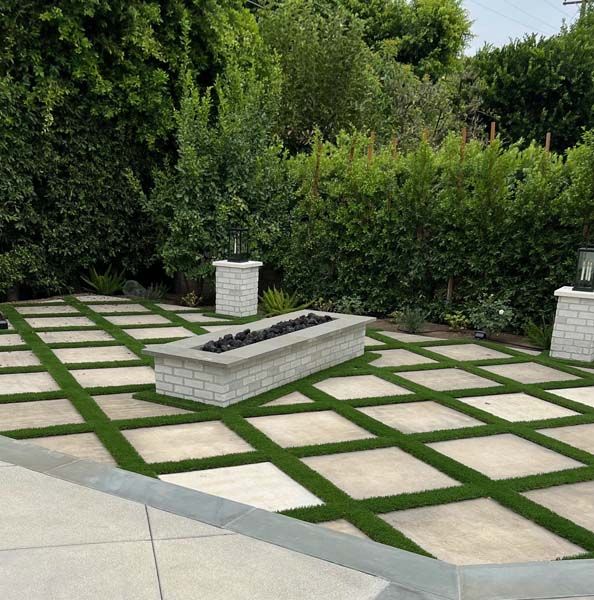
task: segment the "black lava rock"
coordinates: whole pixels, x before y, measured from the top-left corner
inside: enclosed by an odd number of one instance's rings
[[[328,322],[333,319],[327,315],[317,315],[312,313],[290,320],[279,322],[265,330],[253,331],[246,329],[234,335],[227,334],[215,341],[208,341],[201,349],[204,351],[216,353],[220,353],[239,348],[255,343],[304,329],[310,327]]]

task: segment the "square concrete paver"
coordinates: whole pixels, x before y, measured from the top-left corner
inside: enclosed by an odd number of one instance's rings
[[[76,314],[80,312],[77,309],[71,306],[55,305],[57,306],[28,306],[14,307],[16,311],[23,315],[32,315],[55,314]]]
[[[319,526],[335,531],[346,534],[365,539],[370,539],[363,532],[351,523],[345,519],[338,519],[336,520],[319,523]]]
[[[106,346],[102,347],[66,348],[52,350],[62,363],[70,364],[83,363],[125,361],[138,360],[138,356],[124,346]]]
[[[594,481],[588,481],[579,483],[558,486],[542,489],[538,489],[523,493],[524,496],[537,503],[546,507],[552,511],[573,522],[589,530],[594,532]]]
[[[47,344],[77,343],[82,342],[91,342],[114,341],[114,338],[106,332],[101,330],[84,330],[78,331],[73,331],[40,332],[36,334]]]
[[[495,382],[478,376],[460,369],[454,368],[437,369],[405,372],[399,372],[398,376],[402,377],[412,382],[437,391],[446,391],[451,390],[483,388],[500,386]]]
[[[510,355],[476,344],[456,344],[429,348],[431,351],[451,359],[461,361],[471,361],[493,359],[510,358]]]
[[[540,355],[542,352],[542,350],[531,349],[522,347],[514,346],[509,345],[511,346],[505,346],[508,348],[527,355],[536,356]]]
[[[583,549],[539,526],[490,499],[482,498],[448,504],[392,512],[380,515],[384,520],[439,559],[458,565],[470,564],[524,562],[552,560],[581,553]]]
[[[312,400],[300,392],[295,391],[281,397],[275,400],[266,403],[261,406],[282,406],[298,404],[307,403],[313,403],[313,400]]]
[[[105,304],[89,305],[88,307],[99,314],[118,313],[151,312],[149,309],[140,304],[128,302],[121,304]]]
[[[113,394],[94,396],[94,400],[110,419],[116,420],[121,419],[130,419],[168,415],[179,414],[187,414],[191,412],[183,409],[141,400],[134,399],[132,393],[124,393],[120,394]]]
[[[217,322],[225,321],[225,318],[219,317],[214,317],[208,316],[198,313],[188,313],[182,312],[182,313],[176,315],[184,319],[189,322],[196,323],[202,323]]]
[[[369,336],[365,336],[364,338],[364,342],[365,346],[374,346],[385,345],[385,343]]]
[[[594,386],[586,386],[582,387],[561,389],[553,389],[547,390],[549,393],[583,404],[587,406],[594,407]]]
[[[409,343],[416,343],[438,341],[443,341],[442,338],[433,337],[426,335],[412,334],[401,332],[383,331],[376,332],[382,335],[402,342]]]
[[[211,469],[164,475],[160,475],[160,479],[168,482],[257,507],[265,510],[274,511],[286,510],[299,507],[321,505],[322,501],[291,478],[270,462],[261,463]]]
[[[155,305],[164,310],[172,312],[199,312],[199,308],[172,304],[166,303],[159,303]]]
[[[63,424],[82,423],[84,419],[69,401],[65,399],[8,403],[0,404],[0,430],[4,431],[25,428],[37,428]]]
[[[48,372],[39,372],[37,373],[0,374],[0,395],[6,395],[26,393],[33,393],[55,391],[61,389]]]
[[[484,423],[460,412],[431,401],[420,402],[404,403],[367,407],[357,409],[365,414],[379,421],[404,433],[419,433],[440,430],[455,429],[483,425]]]
[[[7,347],[11,346],[24,345],[25,343],[23,339],[20,335],[16,334],[2,334],[0,337],[0,347],[6,346]]]
[[[390,367],[407,366],[411,365],[435,363],[437,361],[434,360],[404,349],[390,349],[378,352],[381,356],[381,357],[371,362],[370,365],[377,367]]]
[[[324,392],[340,400],[354,399],[376,397],[385,397],[412,394],[410,390],[387,381],[374,375],[356,375],[358,376],[332,377],[315,384],[313,386]]]
[[[474,397],[458,398],[459,401],[512,422],[525,421],[530,421],[571,416],[578,414],[578,413],[524,393],[504,394],[480,396]]]
[[[552,472],[581,467],[583,464],[536,444],[511,434],[499,434],[491,436],[454,440],[427,444],[433,449],[461,463],[486,475],[492,479],[504,479]]]
[[[163,316],[150,313],[152,314],[140,315],[129,315],[109,316],[103,317],[113,324],[120,326],[142,325],[165,324],[173,324]]]
[[[147,328],[125,329],[123,331],[127,334],[136,339],[142,340],[159,339],[169,339],[190,337],[194,335],[192,332],[182,327],[166,327],[152,328]]]
[[[75,297],[79,300],[84,303],[109,302],[130,302],[125,296],[114,296],[91,294],[76,295]]]
[[[302,462],[321,474],[352,497],[358,499],[381,496],[387,496],[455,486],[460,483],[396,447],[301,458]]]
[[[530,384],[554,381],[561,381],[576,380],[580,377],[536,363],[530,362],[521,363],[498,365],[482,367],[481,368],[497,375],[508,378],[521,383]]]
[[[594,454],[594,423],[543,429],[539,430],[539,433],[565,443],[569,445],[587,452]]]
[[[0,368],[14,367],[37,366],[41,364],[36,355],[32,351],[24,350],[22,351],[14,351],[0,352]]]
[[[372,434],[332,411],[321,411],[317,412],[265,416],[248,418],[247,421],[281,446],[286,447],[303,446],[372,438]]]
[[[114,465],[116,464],[114,459],[94,433],[80,433],[76,434],[63,435],[33,438],[27,441],[29,442],[56,451],[71,455],[81,459]]]
[[[204,422],[141,428],[121,431],[123,434],[145,460],[150,463],[157,462],[177,461],[193,458],[203,458],[252,451],[252,447],[234,432],[219,421]]]
[[[36,317],[26,318],[25,321],[34,329],[56,328],[69,327],[76,327],[93,326],[96,324],[86,317],[82,316],[75,317],[67,316],[61,317]]]
[[[89,388],[119,386],[149,384],[155,384],[155,378],[153,368],[146,366],[135,366],[133,367],[123,367],[71,370],[70,372],[82,387]]]

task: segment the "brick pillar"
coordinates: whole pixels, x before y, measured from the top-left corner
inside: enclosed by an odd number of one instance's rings
[[[216,269],[216,310],[217,314],[239,317],[251,316],[257,314],[258,302],[258,286],[259,270],[263,263],[258,261],[236,262],[222,260],[213,262]]]
[[[574,291],[572,287],[566,286],[555,291],[555,295],[558,299],[550,354],[551,357],[591,362],[594,358],[594,292]]]

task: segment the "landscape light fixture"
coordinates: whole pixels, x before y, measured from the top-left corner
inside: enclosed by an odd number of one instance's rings
[[[573,290],[578,291],[583,291],[594,292],[594,247],[582,247],[578,251],[577,271]]]
[[[229,227],[228,250],[228,262],[249,262],[249,233],[247,227],[234,226]]]

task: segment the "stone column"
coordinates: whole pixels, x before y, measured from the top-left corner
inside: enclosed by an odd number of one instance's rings
[[[258,286],[259,270],[263,263],[258,261],[236,262],[222,260],[213,262],[216,269],[216,310],[217,314],[239,317],[245,317],[257,314],[258,302]]]
[[[550,355],[555,358],[559,358],[590,362],[594,360],[594,292],[574,291],[572,287],[566,286],[556,290],[555,295],[558,299]]]

